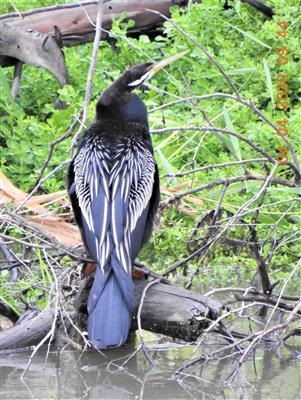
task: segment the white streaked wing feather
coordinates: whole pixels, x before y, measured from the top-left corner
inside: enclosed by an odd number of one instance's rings
[[[136,148],[135,152],[131,151],[127,153],[128,162],[119,164],[118,170],[116,170],[116,175],[122,178],[114,181],[112,191],[112,218],[113,238],[117,255],[125,269],[129,272],[131,268],[131,251],[130,234],[135,228],[138,220],[147,206],[152,194],[155,169],[155,163],[152,154],[147,150],[141,150]],[[121,196],[125,203],[128,199],[128,205],[124,227],[124,233],[122,241],[118,241],[117,233],[114,228],[117,225],[114,199],[117,189],[121,184]]]
[[[106,246],[105,239],[107,232],[107,226],[109,199],[108,171],[108,165],[106,161],[108,154],[105,148],[101,145],[97,148],[94,147],[92,152],[89,141],[81,148],[74,161],[74,177],[76,193],[83,217],[84,218],[89,229],[95,236],[95,248],[100,267],[103,268],[106,260],[105,254],[108,252],[102,248]],[[101,213],[104,221],[93,221],[92,208],[92,203],[98,195],[100,186],[100,184],[105,194],[103,201],[103,209]],[[98,238],[95,231],[97,223],[102,227]]]

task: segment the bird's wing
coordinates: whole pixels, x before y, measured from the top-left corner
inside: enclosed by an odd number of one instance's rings
[[[73,163],[74,173],[74,182],[75,190],[81,212],[85,242],[92,257],[98,261],[99,266],[103,269],[111,252],[112,242],[108,234],[110,218],[110,209],[109,204],[110,200],[109,179],[110,170],[108,162],[109,156],[107,149],[99,143],[91,146],[91,142],[87,141],[82,145]]]
[[[146,218],[145,225],[144,234],[142,240],[141,246],[143,246],[148,240],[151,234],[155,217],[160,201],[160,188],[159,173],[158,168],[156,163],[155,163],[154,184],[153,182],[152,194],[149,202],[149,206]]]
[[[136,249],[139,241],[139,249],[141,245],[144,233],[146,216],[150,199],[152,194],[153,188],[155,169],[155,163],[152,154],[146,149],[136,143],[137,145],[126,151],[120,145],[120,150],[117,148],[114,162],[112,167],[110,179],[111,195],[111,207],[112,235],[118,257],[124,267],[127,271],[131,270],[132,263],[137,254]]]

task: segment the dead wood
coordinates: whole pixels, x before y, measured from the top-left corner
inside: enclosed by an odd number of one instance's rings
[[[97,10],[97,1],[83,1],[77,4],[68,4],[42,8],[38,9],[34,9],[28,12],[6,14],[0,17],[0,21],[21,32],[39,32],[46,37],[51,36],[62,46],[72,46],[93,41],[95,33]],[[166,16],[169,16],[169,9],[173,4],[186,5],[188,1],[162,0],[157,1],[145,0],[141,1],[137,0],[124,1],[108,0],[104,1],[102,21],[102,27],[101,40],[107,40],[109,37],[109,31],[112,25],[112,21],[119,18],[124,13],[126,13],[126,20],[131,19],[135,21],[135,26],[129,29],[129,34],[134,35],[138,35],[142,33],[148,33],[157,27],[162,25],[164,19],[160,16],[150,12],[146,9],[154,9]],[[0,61],[0,65],[5,66],[14,65],[16,61],[14,57],[19,58],[16,54],[6,54]]]
[[[0,63],[1,67],[15,66],[15,71],[12,92],[12,97],[17,98],[21,74],[22,62],[46,68],[53,74],[63,87],[68,81],[68,75],[63,52],[59,49],[64,46],[72,46],[93,41],[95,36],[97,13],[97,1],[84,1],[77,4],[68,4],[35,9],[27,12],[6,14],[0,17]],[[137,36],[143,33],[151,35],[155,28],[163,24],[164,20],[161,15],[169,17],[169,9],[173,4],[186,5],[187,0],[175,0],[143,1],[131,0],[126,2],[122,1],[108,0],[104,2],[102,11],[100,40],[112,40],[109,32],[112,26],[112,22],[126,12],[126,20],[131,19],[135,21],[135,26],[129,29],[128,34]],[[155,9],[159,14],[150,13],[148,9]],[[58,104],[58,109],[63,105]]]
[[[136,307],[132,324],[132,329],[137,329],[137,313],[141,301],[143,301],[141,312],[141,325],[143,329],[162,334],[186,341],[195,341],[201,334],[203,330],[207,328],[211,321],[216,319],[221,313],[222,307],[221,303],[208,297],[184,289],[171,284],[156,283],[145,290],[150,281],[141,279],[134,279]],[[82,330],[86,330],[87,314],[87,307],[86,309],[88,295],[93,282],[93,277],[88,277],[82,284],[76,298],[75,303],[77,311],[76,321]],[[142,300],[142,294],[146,290],[145,296]]]
[[[46,68],[53,74],[62,86],[66,84],[68,80],[68,76],[63,54],[55,40],[48,35],[40,32],[22,28],[16,25],[4,23],[0,21],[0,65],[5,66],[10,65],[10,60],[18,60],[24,63],[30,64]]]
[[[216,319],[221,314],[222,304],[198,293],[189,291],[173,285],[168,285],[161,283],[156,283],[147,290],[143,303],[141,315],[141,320],[142,328],[157,333],[162,333],[171,337],[188,341],[194,341],[201,335],[202,331],[208,327],[211,321]],[[139,306],[142,294],[145,289],[148,282],[144,280],[135,280],[135,288],[136,306]]]
[[[157,333],[166,335],[189,342],[194,341],[200,336],[203,330],[207,328],[211,321],[217,318],[221,313],[222,306],[219,302],[197,293],[186,290],[176,286],[159,283],[156,283],[146,291],[141,314],[141,324],[143,329]],[[26,347],[37,344],[51,329],[54,317],[54,311],[50,309],[42,312],[36,316],[19,324],[4,332],[1,332],[0,339],[0,350]],[[86,307],[87,299],[93,279],[89,276],[82,284],[75,302],[77,310],[76,317],[76,321],[81,330],[86,331],[87,312]],[[136,309],[133,316],[132,329],[137,329],[137,313],[141,298],[144,291],[149,282],[148,280],[134,279],[135,291]]]
[[[72,46],[93,41],[95,36],[97,13],[97,1],[89,0],[74,4],[67,4],[35,9],[21,13],[11,13],[0,16],[0,63],[1,67],[15,66],[15,71],[12,92],[13,98],[17,97],[22,67],[22,63],[32,64],[43,67],[52,72],[62,87],[68,82],[68,75],[63,53],[60,48],[66,46]],[[137,36],[143,33],[152,36],[159,26],[160,27],[169,16],[170,7],[175,4],[182,6],[186,6],[189,0],[159,0],[155,1],[147,0],[130,0],[126,2],[114,0],[104,0],[102,12],[100,40],[113,40],[110,31],[113,21],[125,14],[127,20],[132,19],[135,23],[134,27],[128,28],[128,35]],[[247,2],[257,8],[257,2]],[[58,104],[58,108],[63,105]]]
[[[0,350],[27,347],[38,344],[47,334],[50,330],[54,319],[54,313],[52,309],[47,309],[37,315],[36,315],[31,318],[27,319],[4,332],[0,332]]]

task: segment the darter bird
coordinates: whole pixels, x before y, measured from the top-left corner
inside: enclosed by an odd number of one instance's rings
[[[70,165],[68,173],[68,190],[76,222],[80,229],[83,241],[89,255],[97,264],[93,283],[88,300],[88,335],[90,341],[97,350],[121,346],[127,339],[131,323],[131,314],[134,309],[134,291],[132,279],[132,265],[141,248],[149,238],[160,197],[158,169],[153,154],[153,149],[149,131],[147,111],[143,101],[132,91],[146,82],[158,71],[188,52],[183,52],[160,62],[139,64],[127,70],[103,92],[96,106],[96,115],[94,121],[85,132],[78,146],[78,150]]]

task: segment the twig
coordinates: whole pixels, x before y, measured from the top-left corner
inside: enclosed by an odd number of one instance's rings
[[[92,88],[93,78],[95,70],[100,39],[101,39],[101,35],[102,29],[101,30],[103,11],[103,6],[104,0],[97,0],[97,8],[96,27],[96,31],[93,44],[93,48],[91,58],[87,79],[85,95],[83,106],[83,113],[81,121],[81,125],[79,129],[73,138],[69,150],[71,153],[77,142],[78,138],[81,133],[82,129],[86,122],[88,110],[88,108],[90,101]]]
[[[238,99],[236,96],[230,94],[222,93],[211,93],[213,94],[201,95],[195,95],[181,98],[161,105],[153,108],[148,111],[148,113],[152,113],[177,104],[184,102],[191,102],[191,100],[205,100],[218,97],[219,98],[227,98],[240,102],[240,103],[246,105],[250,106],[249,105],[246,101],[241,98]]]
[[[235,96],[230,94],[220,93],[215,93],[206,95],[198,96],[192,96],[176,100],[162,105],[154,108],[149,111],[149,113],[157,111],[170,106],[176,104],[183,102],[189,102],[192,100],[204,100],[217,97],[220,98],[226,98],[231,99],[240,103],[248,107],[255,113],[266,123],[270,126],[276,131],[277,127],[273,121],[272,121],[262,112],[249,100],[246,100],[240,97]],[[285,137],[282,137],[282,139],[288,147],[290,152],[292,155],[294,163],[288,162],[285,164],[294,170],[296,183],[299,184],[301,179],[301,173],[298,160],[296,153],[291,145]]]
[[[46,180],[47,180],[53,175],[54,175],[66,165],[70,164],[70,160],[67,160],[63,162],[51,171],[42,179],[38,182],[38,183],[33,189],[22,202],[18,205],[14,211],[15,211],[16,214],[27,202],[34,194]]]
[[[233,348],[237,347],[246,342],[252,342],[256,337],[262,333],[262,331],[242,337],[240,340],[222,347],[214,351],[209,354],[199,356],[194,359],[187,362],[182,366],[175,371],[173,375],[175,376],[180,373],[194,365],[200,362],[204,363],[212,359],[217,355],[226,351],[228,352]],[[214,321],[212,323],[203,333],[203,338],[219,324],[221,320],[227,317],[233,313],[243,309],[246,309],[254,306],[255,305],[265,305],[262,303],[251,303],[253,304],[248,304],[235,310],[231,310],[230,312],[224,314]],[[286,327],[290,321],[294,318],[290,315],[296,316],[295,315],[299,310],[295,307],[293,311],[289,314],[290,320],[286,323]],[[202,341],[200,341],[194,352],[195,353],[197,349],[201,346]],[[236,354],[230,353],[230,356],[234,356]],[[300,308],[301,301],[297,304]],[[279,326],[276,328],[279,329]],[[275,329],[275,327],[272,328]]]
[[[12,85],[11,94],[14,100],[15,99],[16,99],[18,95],[20,85],[20,81],[22,73],[23,62],[19,60],[17,60],[17,62],[14,68],[14,73]]]
[[[176,201],[185,196],[199,192],[204,190],[208,190],[213,188],[217,186],[228,184],[229,185],[238,182],[246,181],[251,180],[266,181],[267,177],[262,175],[244,175],[228,178],[223,179],[189,189],[183,192],[181,192],[169,197],[167,200],[161,201],[160,206],[161,208],[166,206]],[[290,181],[278,178],[271,178],[270,181],[273,184],[277,185],[281,185],[289,187],[295,187],[294,183]]]
[[[9,242],[6,243],[16,242],[29,247],[42,249],[47,248],[54,248],[64,253],[62,254],[67,254],[73,259],[78,260],[84,262],[91,262],[92,260],[86,257],[76,253],[77,248],[69,248],[63,245],[50,236],[46,236],[46,235],[38,231],[29,221],[25,220],[16,214],[14,215],[14,219],[24,226],[27,230],[30,229],[34,231],[36,235],[33,237],[37,239],[44,244],[43,245],[25,241],[5,234],[0,233],[0,238],[1,236]],[[42,237],[38,235],[44,236]],[[46,239],[42,238],[45,237]]]
[[[252,141],[244,136],[232,131],[225,129],[217,127],[206,126],[200,127],[190,126],[192,127],[171,127],[154,130],[150,130],[152,134],[160,134],[172,131],[207,131],[218,132],[231,135],[232,136],[236,137],[250,145],[252,148],[261,154],[268,159],[271,163],[276,164],[277,162],[274,158],[270,156],[267,152],[257,145]]]
[[[57,144],[58,144],[65,140],[71,136],[75,128],[78,123],[78,119],[82,118],[83,110],[81,110],[78,117],[75,118],[75,119],[65,134],[60,137],[49,144],[49,152],[46,159],[45,160],[43,165],[34,185],[34,187],[40,187],[40,181],[42,177],[44,172],[48,165],[50,160],[51,160],[54,150]]]
[[[236,94],[237,98],[240,98],[239,92],[237,90],[233,82],[232,81],[224,71],[220,65],[215,59],[207,50],[203,45],[199,43],[196,39],[186,32],[173,20],[168,18],[163,14],[158,11],[149,9],[145,10],[148,11],[158,15],[165,20],[170,22],[175,28],[177,30],[183,35],[187,38],[197,47],[203,51],[212,64],[216,65],[215,66],[219,71],[235,94]]]
[[[230,287],[226,287],[224,288],[217,288],[213,289],[208,292],[205,293],[204,296],[211,296],[218,293],[231,292],[241,292],[245,293],[247,289],[249,292],[250,290],[255,294],[259,294],[257,289],[254,287],[244,288]]]
[[[252,209],[244,210],[241,212],[235,214],[236,216],[236,218],[241,218],[244,216],[254,212],[255,211],[259,209],[270,208],[268,207],[275,206],[281,204],[289,203],[294,202],[300,202],[301,200],[300,198],[291,198],[293,199],[284,200],[280,200],[273,203],[271,203],[264,205],[259,206],[261,207],[256,207]],[[232,217],[228,217],[221,220],[220,221],[220,222],[224,222],[228,221],[232,219]],[[251,223],[247,224],[249,225],[249,226],[253,224]],[[273,226],[274,228],[274,224],[271,224]],[[265,224],[265,225],[269,225],[270,224]]]
[[[241,367],[241,366],[256,343],[257,343],[265,336],[276,331],[281,330],[282,330],[287,327],[289,323],[293,320],[294,316],[298,313],[301,308],[301,299],[295,306],[291,313],[289,315],[284,323],[276,325],[268,329],[264,329],[254,334],[254,338],[253,340],[243,354],[238,362],[238,368]],[[237,373],[238,369],[233,373]]]
[[[52,324],[51,328],[41,341],[35,346],[33,351],[29,358],[28,362],[21,376],[21,378],[24,378],[29,369],[31,362],[35,355],[45,342],[52,336],[54,327],[56,323],[56,319],[54,319]],[[41,312],[41,314],[47,310],[47,308]]]
[[[237,301],[250,302],[270,305],[273,306],[274,309],[283,310],[291,312],[294,308],[294,306],[286,304],[287,303],[281,303],[279,299],[276,301],[266,297],[267,296],[259,295],[254,295],[244,296],[234,294],[235,300],[229,301],[231,300],[228,300],[222,304],[227,305],[228,305],[232,303],[236,303]]]
[[[23,245],[33,247],[31,248],[36,248],[43,249],[46,247],[50,247],[50,244],[46,245],[47,244],[41,245],[34,243],[30,243],[25,241],[21,239],[16,238],[5,234],[0,233],[0,237],[8,241],[5,243],[10,243],[15,242]]]
[[[272,287],[270,281],[268,271],[268,267],[260,253],[259,249],[259,245],[257,241],[257,232],[254,226],[253,225],[249,227],[251,231],[251,236],[250,238],[253,243],[249,246],[251,255],[255,261],[260,275],[262,288],[264,293],[268,296],[270,295],[272,291]]]
[[[188,175],[193,174],[197,172],[201,172],[217,168],[221,168],[229,166],[233,166],[243,164],[258,162],[266,162],[270,161],[266,158],[254,158],[256,159],[242,160],[217,164],[205,166],[203,167],[192,169],[188,171],[180,173],[170,174],[165,174],[160,176],[160,178],[166,178],[164,177],[173,178],[182,177]]]
[[[142,333],[141,320],[141,314],[145,297],[147,292],[150,287],[159,282],[160,282],[160,278],[157,278],[147,284],[142,293],[137,313],[137,317],[138,333],[141,345],[142,350],[146,358],[150,364],[150,365],[155,366],[154,362],[147,352],[146,348],[145,350],[145,345]]]
[[[228,187],[228,183],[225,183],[222,188],[219,197],[212,219],[208,227],[207,226],[205,237],[202,243],[202,247],[205,247],[209,237],[213,235],[215,231],[219,228],[218,223],[216,224],[221,208],[222,204],[226,191]],[[193,283],[193,279],[199,274],[199,267],[197,267],[195,271],[192,275],[188,283],[185,287],[187,289],[191,289],[192,283]],[[192,237],[193,235],[195,233],[192,233]]]
[[[275,304],[275,308],[272,312],[266,324],[266,328],[269,325],[273,316],[275,311],[279,305],[283,294],[286,287],[288,283],[293,276],[295,274],[301,263],[301,260],[299,260],[297,264],[296,264],[286,280],[282,286],[279,296],[276,303]],[[301,301],[300,299],[299,301]]]
[[[2,243],[0,243],[0,250],[5,258],[7,263],[9,264],[7,268],[8,269],[10,270],[11,277],[11,281],[16,281],[18,277],[18,265],[19,267],[21,263],[18,260],[13,254],[9,248],[9,247]],[[0,269],[0,270],[1,271],[3,268]]]

